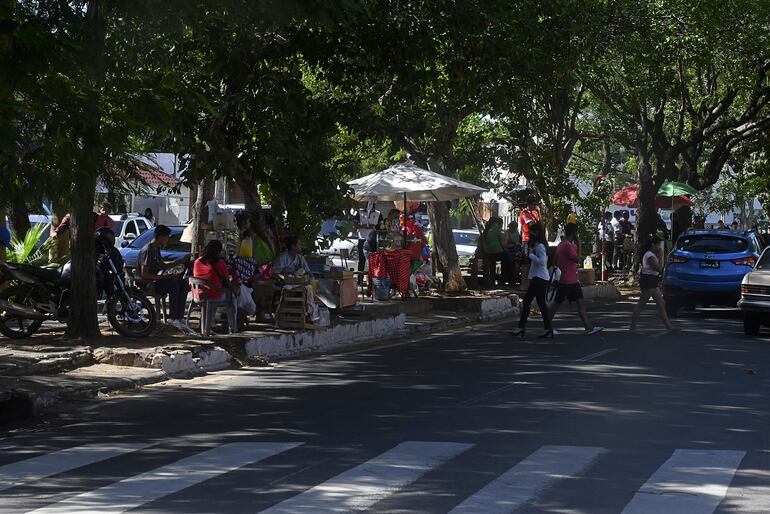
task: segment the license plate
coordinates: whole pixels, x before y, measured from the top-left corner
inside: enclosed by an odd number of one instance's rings
[[[720,266],[719,262],[717,261],[701,261],[700,263],[700,267],[705,268],[719,268]]]

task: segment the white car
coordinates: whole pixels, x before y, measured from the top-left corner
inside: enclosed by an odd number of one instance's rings
[[[333,266],[345,267],[348,269],[357,269],[358,261],[358,239],[355,237],[347,239],[335,239],[330,247],[319,251],[320,254],[330,257]]]
[[[122,215],[112,215],[110,217],[114,220],[114,225],[112,229],[116,237],[116,248],[122,248],[127,246],[136,238],[154,226],[152,222],[141,216],[128,216],[124,220]]]
[[[741,284],[741,298],[738,303],[739,309],[743,312],[744,320],[744,334],[753,336],[758,334],[762,325],[770,326],[770,246],[763,251],[753,270],[745,275]]]
[[[476,252],[478,244],[479,234],[478,230],[471,230],[453,229],[453,236],[456,246],[461,267],[468,267]]]

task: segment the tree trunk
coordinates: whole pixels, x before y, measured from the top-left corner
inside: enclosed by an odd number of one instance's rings
[[[82,154],[76,186],[72,191],[71,229],[72,285],[70,292],[70,309],[67,334],[74,337],[91,338],[100,334],[97,316],[97,295],[95,273],[96,256],[93,236],[94,230],[93,211],[97,178],[103,167],[105,154],[101,133],[100,97],[105,75],[106,15],[104,1],[90,0],[85,17],[87,38],[84,50],[82,63],[91,86],[91,91],[84,100],[82,147]]]
[[[15,237],[19,240],[24,240],[25,235],[29,230],[31,226],[29,219],[29,210],[23,197],[20,195],[12,199],[11,221],[13,226]]]
[[[452,231],[451,216],[446,202],[429,202],[428,207],[428,212],[431,225],[431,231],[433,239],[434,251],[443,270],[444,276],[444,287],[447,292],[460,292],[466,290],[466,284],[460,268],[456,245]],[[407,152],[410,159],[414,161],[416,165],[437,173],[442,173],[437,162],[433,159],[429,162],[428,157],[413,150]]]
[[[237,183],[245,195],[245,205],[252,227],[258,236],[264,240],[277,256],[278,243],[272,230],[268,224],[266,219],[258,189],[259,185],[249,178],[239,174],[236,178]]]
[[[430,202],[428,210],[431,226],[431,230],[433,238],[434,250],[445,271],[444,280],[446,292],[459,292],[465,290],[466,286],[460,267],[455,243],[452,230],[449,209],[446,202]]]
[[[643,243],[649,234],[653,234],[656,232],[657,218],[657,213],[655,205],[655,198],[657,191],[654,181],[652,166],[644,157],[638,157],[639,177],[638,218],[638,223],[637,227],[639,236],[639,241]]]
[[[208,176],[198,183],[195,192],[195,200],[191,207],[192,215],[191,221],[192,229],[192,234],[191,249],[193,256],[201,255],[204,247],[205,239],[205,231],[208,221],[208,215],[207,202],[214,198],[214,179]]]

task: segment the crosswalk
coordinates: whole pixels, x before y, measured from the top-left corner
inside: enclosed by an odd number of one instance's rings
[[[345,469],[332,466],[327,477],[323,468],[315,485],[305,483],[301,488],[276,480],[248,478],[261,471],[290,469],[311,450],[301,442],[268,442],[238,441],[186,452],[167,464],[150,468],[89,490],[78,490],[77,485],[58,495],[35,497],[36,488],[42,488],[48,479],[55,480],[81,468],[97,475],[100,465],[112,459],[139,459],[141,453],[163,445],[149,442],[85,444],[19,459],[0,466],[0,512],[30,512],[36,514],[116,514],[126,512],[163,512],[162,502],[218,480],[218,487],[206,493],[207,500],[226,499],[230,494],[222,480],[227,474],[239,473],[241,488],[251,488],[252,494],[269,496],[270,502],[253,509],[268,514],[289,514],[377,511],[377,505],[385,500],[391,506],[405,490],[420,490],[421,481],[430,482],[428,475],[452,469],[454,475],[465,482],[464,463],[473,460],[478,443],[451,441],[404,441]],[[458,494],[447,483],[440,495],[445,501],[436,505],[436,511],[454,514],[502,514],[525,511],[528,504],[542,500],[565,483],[587,477],[598,464],[612,457],[613,452],[603,447],[547,445],[540,447],[509,463],[506,469],[484,474],[483,484],[473,480],[475,492]],[[713,514],[728,496],[747,453],[740,450],[676,449],[661,457],[658,467],[647,478],[638,477],[637,491],[623,500],[624,505],[609,506],[607,511],[625,514]],[[740,488],[740,502],[751,505],[750,488]],[[19,495],[33,507],[3,498],[18,500]],[[756,488],[757,494],[767,495],[768,488]],[[404,494],[404,508],[408,510],[408,495]],[[758,504],[767,504],[766,498],[757,498]],[[580,506],[565,506],[575,511],[580,512]],[[428,494],[437,494],[434,483]]]

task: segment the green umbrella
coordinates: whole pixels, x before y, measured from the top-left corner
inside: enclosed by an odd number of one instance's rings
[[[660,197],[671,197],[672,201],[671,210],[674,211],[674,199],[680,196],[697,194],[697,190],[696,190],[687,184],[673,181],[666,181],[661,186],[657,194]],[[674,234],[673,225],[673,217],[672,219],[672,229],[671,233],[672,237],[672,244],[676,242],[673,239]]]
[[[697,194],[697,190],[687,184],[673,181],[665,181],[658,191],[656,196],[669,197],[673,197],[687,195],[693,195]]]

